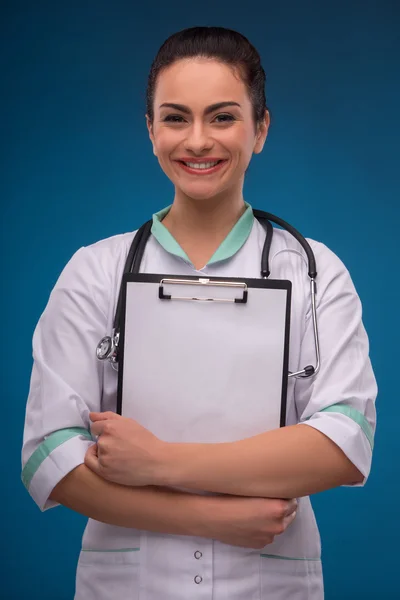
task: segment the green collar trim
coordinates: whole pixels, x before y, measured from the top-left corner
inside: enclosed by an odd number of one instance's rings
[[[172,235],[165,226],[161,222],[170,210],[171,206],[166,207],[153,215],[153,222],[151,232],[152,234],[163,248],[168,252],[183,259],[190,264],[191,261]]]
[[[252,229],[254,219],[252,207],[246,202],[246,210],[220,245],[208,263],[208,265],[228,259],[237,253],[247,240]],[[191,265],[191,261],[175,239],[162,223],[162,219],[166,216],[172,206],[168,206],[153,215],[153,222],[151,232],[158,242],[167,252],[183,259]]]

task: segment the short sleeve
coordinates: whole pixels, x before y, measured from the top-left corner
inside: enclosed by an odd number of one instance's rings
[[[311,379],[297,379],[295,387],[295,400],[300,422],[319,430],[339,446],[344,453],[363,475],[364,479],[360,485],[364,484],[370,472],[376,422],[375,400],[377,393],[377,387],[369,356],[369,342],[362,320],[362,309],[360,301],[348,271],[338,257],[322,244],[315,243],[314,251],[317,255],[318,272],[317,283],[317,313],[321,358],[321,365],[319,373]],[[315,364],[315,350],[311,312],[306,317],[307,321],[304,335],[302,339],[300,365]]]
[[[92,443],[89,421],[89,411],[101,411],[102,377],[102,364],[98,360],[95,352],[98,341],[105,335],[107,324],[107,295],[105,275],[98,260],[90,248],[81,248],[72,258],[64,269],[51,294],[47,305],[36,327],[33,338],[33,365],[26,411],[22,455],[22,481],[42,511],[57,504],[48,499],[51,492],[58,482],[77,466],[83,463],[87,449]]]

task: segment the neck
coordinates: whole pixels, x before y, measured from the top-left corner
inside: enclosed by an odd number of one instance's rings
[[[170,210],[162,222],[173,234],[185,233],[195,236],[199,235],[203,237],[213,237],[222,235],[226,236],[240,217],[245,211],[245,206],[242,191],[236,192],[232,190],[232,193],[226,193],[222,195],[207,199],[194,199],[177,192]]]
[[[196,200],[177,193],[172,206],[162,223],[166,227],[186,253],[196,269],[204,267],[222,242],[245,211],[245,206],[241,189],[239,194],[226,195],[209,199]]]

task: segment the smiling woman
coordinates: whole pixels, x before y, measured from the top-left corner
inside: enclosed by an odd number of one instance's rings
[[[346,267],[322,244],[308,239],[318,265],[318,319],[322,360],[316,377],[293,379],[287,393],[286,426],[252,436],[237,436],[233,442],[198,444],[190,428],[190,443],[164,442],[138,422],[117,414],[117,376],[110,363],[100,363],[94,354],[99,339],[112,329],[123,266],[137,232],[108,238],[78,251],[63,270],[36,329],[33,342],[34,362],[26,416],[23,452],[23,482],[42,511],[60,503],[88,517],[76,578],[76,600],[175,600],[201,597],[222,600],[323,600],[323,589],[319,533],[308,495],[340,485],[362,485],[369,475],[375,426],[376,385],[368,354],[368,339],[362,323],[360,302]],[[174,34],[162,45],[151,67],[148,84],[146,122],[154,154],[175,189],[171,205],[155,214],[141,265],[141,272],[201,277],[258,278],[264,243],[271,242],[271,276],[292,282],[291,324],[289,358],[292,374],[311,362],[315,351],[314,322],[309,305],[309,283],[304,268],[305,248],[286,232],[277,228],[271,241],[243,196],[245,174],[253,155],[263,151],[270,123],[265,97],[265,75],[257,51],[243,35],[225,28],[197,27]],[[192,420],[209,424],[219,407],[221,432],[239,431],[243,420],[257,421],[250,408],[252,399],[244,396],[231,416],[222,412],[228,398],[218,398],[218,408],[192,399],[189,394],[181,398]],[[243,352],[232,361],[227,347],[227,379],[236,376],[234,365],[244,364],[246,350],[257,353],[257,344],[247,337]],[[154,398],[140,406],[150,421],[161,417]],[[167,428],[182,417],[177,404],[169,406]],[[137,402],[148,388],[137,390]]]
[[[238,67],[219,62],[214,59],[200,56],[175,61],[159,73],[155,87],[151,94],[153,98],[153,110],[148,110],[147,121],[153,148],[163,170],[175,185],[175,198],[172,215],[188,198],[201,200],[204,204],[207,199],[229,197],[229,203],[232,209],[243,206],[242,191],[244,175],[253,153],[261,152],[268,132],[269,118],[267,109],[256,121],[247,86],[240,75]],[[218,100],[210,105],[210,99]]]
[[[167,59],[155,61],[149,79],[147,115],[147,124],[154,151],[164,172],[175,186],[175,197],[171,208],[162,223],[174,236],[195,266],[202,267],[207,263],[243,212],[244,206],[242,191],[245,173],[253,154],[261,152],[268,132],[269,114],[265,106],[264,81],[260,77],[255,81],[262,91],[256,90],[256,95],[261,97],[262,110],[253,104],[249,87],[242,75],[243,65],[229,63],[202,54],[173,60],[166,65]],[[163,49],[168,55],[168,43]],[[259,60],[255,53],[252,60]]]

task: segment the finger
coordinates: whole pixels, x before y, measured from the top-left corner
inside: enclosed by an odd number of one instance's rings
[[[91,424],[90,429],[93,437],[94,436],[98,436],[102,434],[106,423],[106,421],[99,421]]]
[[[294,511],[294,512],[287,516],[283,519],[283,522],[285,529],[295,520],[297,513],[297,511]]]
[[[99,461],[97,455],[97,446],[96,444],[92,444],[88,449],[85,455],[84,464],[91,470],[97,473],[99,473],[100,468]]]
[[[111,411],[108,411],[104,412],[90,412],[89,415],[90,420],[93,422],[108,420],[113,420],[121,418],[121,416]]]
[[[290,515],[297,510],[297,508],[298,504],[297,499],[290,499],[289,501],[288,499],[288,504],[287,508],[285,512],[285,516],[289,516]]]
[[[98,448],[96,443],[94,443],[90,445],[86,452],[86,456],[92,457],[91,456],[97,457],[98,455]]]

